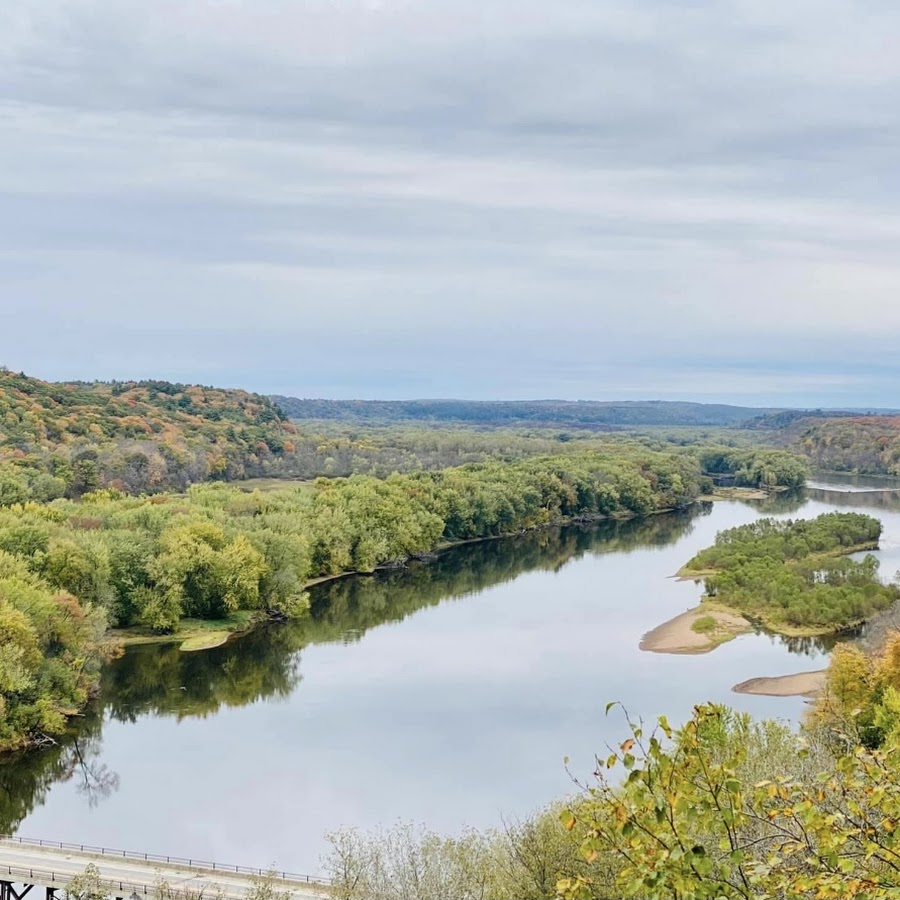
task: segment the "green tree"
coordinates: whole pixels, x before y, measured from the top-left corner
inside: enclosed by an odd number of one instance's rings
[[[604,874],[613,858],[619,896],[646,898],[709,898],[808,897],[883,900],[897,896],[900,884],[896,834],[900,815],[900,772],[891,755],[857,748],[815,777],[795,770],[809,759],[809,750],[795,745],[795,759],[781,771],[769,760],[768,777],[751,784],[742,775],[748,756],[747,724],[720,706],[697,706],[691,719],[675,732],[663,718],[652,735],[632,723],[631,736],[597,768],[597,784],[561,816],[565,828],[583,831],[581,846],[585,861]],[[565,899],[596,897],[592,873],[563,878],[558,887]],[[606,772],[622,768],[625,782],[616,784]]]
[[[0,507],[9,507],[27,502],[29,495],[28,490],[23,480],[17,477],[10,472],[0,470]]]

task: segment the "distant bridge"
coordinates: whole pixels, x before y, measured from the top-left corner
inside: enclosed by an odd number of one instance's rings
[[[39,899],[32,893],[35,888],[45,892],[45,900],[57,900],[76,876],[82,875],[89,863],[97,867],[104,889],[116,900],[140,900],[155,897],[160,883],[164,883],[174,892],[199,897],[244,900],[260,879],[270,879],[277,891],[287,893],[294,900],[330,897],[327,880],[309,876],[144,853],[0,835],[0,900]]]

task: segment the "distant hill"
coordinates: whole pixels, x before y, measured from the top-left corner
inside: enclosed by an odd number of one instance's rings
[[[621,426],[734,426],[777,411],[770,408],[747,408],[738,406],[671,401],[561,401],[557,400],[517,401],[412,400],[404,401],[301,399],[274,395],[273,399],[290,418],[297,420],[329,420],[352,423],[386,424],[404,422],[465,424],[475,426],[509,426],[564,427],[603,430]]]
[[[259,473],[267,460],[292,449],[293,427],[269,397],[240,391],[169,383],[164,381],[72,383],[50,383],[0,368],[0,461],[3,471],[25,481],[32,495],[45,500],[64,493],[72,497],[97,487],[112,486],[132,493],[183,488],[191,483],[211,479],[231,480]]]
[[[870,417],[888,417],[900,414],[900,410],[894,409],[846,409],[842,410],[826,409],[805,410],[801,409],[785,409],[768,413],[749,419],[741,424],[741,428],[765,430],[789,428],[798,422],[807,420]]]

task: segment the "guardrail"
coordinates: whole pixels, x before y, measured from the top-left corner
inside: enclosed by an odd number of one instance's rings
[[[231,874],[245,875],[251,877],[270,878],[288,882],[325,885],[331,884],[331,880],[323,876],[313,876],[219,863],[136,851],[119,850],[82,844],[32,839],[9,835],[0,835],[0,842],[5,841],[27,846],[84,853],[89,855],[179,866],[194,870]],[[0,866],[0,872],[5,872],[7,867]]]
[[[71,882],[75,876],[68,874],[58,873],[25,867],[0,866],[0,876],[9,875],[11,880],[15,879],[24,884],[37,883],[46,886],[51,886],[58,883],[65,885]],[[101,886],[112,892],[119,891],[121,895],[125,894],[146,896],[153,893],[156,889],[155,885],[151,885],[111,880],[101,880]]]

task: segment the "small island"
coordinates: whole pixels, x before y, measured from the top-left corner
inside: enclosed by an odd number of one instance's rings
[[[883,526],[877,519],[859,513],[828,513],[809,521],[765,519],[718,533],[714,545],[700,552],[677,574],[682,577],[705,581],[705,596],[700,607],[730,611],[772,632],[793,636],[837,633],[859,625],[874,614],[890,607],[900,598],[900,586],[882,583],[878,575],[878,560],[869,553],[861,560],[850,559],[850,554],[877,548]]]

